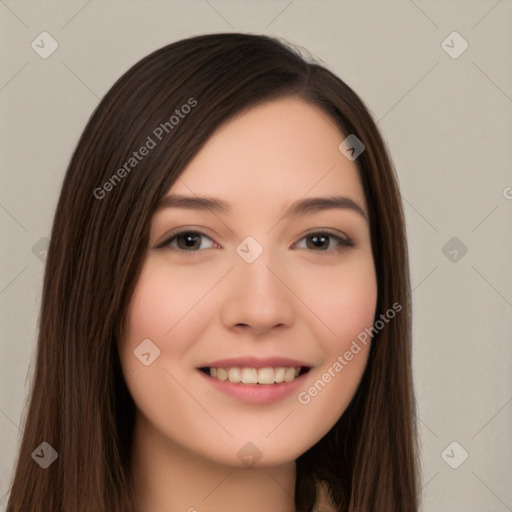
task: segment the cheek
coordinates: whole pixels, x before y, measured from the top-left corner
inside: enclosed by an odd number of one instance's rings
[[[189,341],[202,329],[201,320],[198,315],[198,308],[193,307],[197,302],[209,282],[195,278],[187,273],[179,273],[160,267],[154,262],[148,261],[141,274],[131,301],[128,312],[126,349],[131,348],[132,352],[143,339],[151,339],[160,350],[162,359],[174,360],[185,352],[188,347]]]
[[[167,372],[173,375],[178,364],[185,356],[191,342],[202,327],[195,317],[194,310],[187,312],[197,300],[198,291],[183,283],[184,277],[158,270],[152,261],[147,261],[140,276],[128,309],[125,339],[120,343],[119,350],[120,358],[125,380],[132,396],[140,410],[150,417],[159,418],[162,414],[162,405],[169,403],[170,389],[175,391],[172,386],[174,381]],[[178,294],[172,290],[179,290]]]
[[[304,417],[309,418],[302,425],[309,430],[308,435],[320,439],[336,422],[347,408],[359,385],[367,363],[371,340],[368,333],[374,322],[377,299],[377,283],[372,258],[358,258],[353,264],[335,270],[319,270],[314,276],[310,273],[303,291],[303,296],[322,322],[315,321],[318,330],[316,338],[321,346],[323,355],[321,363],[309,380],[307,384],[297,395],[297,401]]]
[[[176,272],[159,264],[158,258],[146,261],[138,281],[128,309],[125,339],[120,343],[119,350],[124,377],[131,395],[139,410],[150,422],[156,428],[170,438],[183,440],[188,435],[194,440],[198,434],[193,434],[198,425],[204,425],[204,413],[181,385],[190,376],[191,368],[189,352],[205,327],[205,322],[198,313],[199,308],[195,306],[201,297],[212,285],[210,281],[218,277],[214,275],[203,280],[186,272]],[[137,355],[150,352],[150,362],[147,366]],[[143,351],[139,349],[143,340],[151,340],[150,344],[145,343]],[[153,358],[153,353],[159,355]]]
[[[354,274],[347,276],[342,286],[337,290],[332,290],[330,295],[335,297],[333,301],[326,305],[326,314],[329,322],[336,335],[337,340],[336,345],[340,344],[342,349],[360,334],[364,329],[373,325],[377,301],[377,285],[375,275],[372,269],[358,275]]]
[[[318,331],[316,338],[325,351],[340,350],[363,330],[373,324],[377,300],[377,283],[373,260],[370,255],[366,253],[355,253],[345,264],[336,267],[324,266],[317,266],[314,270],[310,269],[298,273],[304,277],[300,283],[300,296],[303,302],[317,319]]]

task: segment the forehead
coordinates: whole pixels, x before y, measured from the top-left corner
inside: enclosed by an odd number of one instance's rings
[[[333,119],[320,109],[298,98],[286,98],[266,102],[238,115],[217,130],[189,164],[171,189],[172,193],[216,196],[238,205],[249,204],[266,208],[273,204],[281,207],[300,197],[313,195],[342,194],[356,200],[363,208],[366,204],[356,165],[343,156],[338,147],[345,137],[336,125]]]

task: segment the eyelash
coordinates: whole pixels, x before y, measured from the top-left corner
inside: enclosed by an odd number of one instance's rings
[[[334,239],[339,245],[333,249],[330,248],[326,250],[317,250],[311,249],[310,252],[314,252],[323,253],[322,256],[330,256],[335,255],[342,251],[348,247],[354,247],[354,243],[347,238],[344,238],[331,232],[324,230],[311,232],[303,236],[299,241],[303,240],[310,237],[317,236],[327,237],[330,239]],[[169,244],[182,235],[188,234],[203,236],[214,242],[211,237],[200,231],[194,230],[183,230],[173,234],[163,242],[157,246],[157,249],[164,248],[168,248],[171,250],[183,253],[187,256],[191,256],[194,257],[206,249],[190,250],[186,250],[174,247]]]

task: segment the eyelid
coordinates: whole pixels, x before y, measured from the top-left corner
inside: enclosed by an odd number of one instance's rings
[[[335,239],[338,243],[336,247],[325,250],[310,250],[307,252],[319,253],[325,256],[334,255],[338,253],[339,251],[350,247],[354,247],[355,245],[349,236],[342,232],[338,231],[334,231],[328,228],[316,228],[309,231],[300,236],[298,240],[292,244],[294,246],[306,238],[313,235],[328,235],[331,239]]]
[[[326,256],[336,254],[340,251],[349,247],[354,247],[355,245],[349,236],[344,232],[327,228],[314,228],[300,235],[297,241],[292,244],[294,246],[309,236],[316,235],[326,235],[336,240],[338,244],[336,247],[325,250],[309,250],[308,252],[320,253]],[[202,231],[202,227],[200,228],[183,226],[173,230],[167,234],[164,240],[154,248],[156,249],[170,248],[170,243],[180,235],[193,233],[196,235],[207,238],[217,245],[221,248],[223,247],[208,234]],[[173,247],[171,250],[189,255],[200,254],[207,249],[190,250],[186,250]]]
[[[171,241],[180,235],[185,234],[193,233],[200,236],[207,238],[222,248],[219,243],[215,241],[212,236],[205,232],[203,227],[199,228],[191,226],[182,226],[170,231],[165,237],[154,249],[159,249],[164,248],[169,245]],[[200,252],[204,250],[192,251],[188,251],[177,249],[175,250],[184,253]]]

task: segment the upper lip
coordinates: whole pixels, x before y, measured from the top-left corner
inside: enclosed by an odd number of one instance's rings
[[[253,368],[280,367],[305,367],[310,368],[311,366],[302,361],[281,357],[269,357],[265,358],[255,357],[248,356],[250,357],[229,358],[218,360],[201,365],[199,368],[208,368],[206,367],[223,368],[242,367]]]

